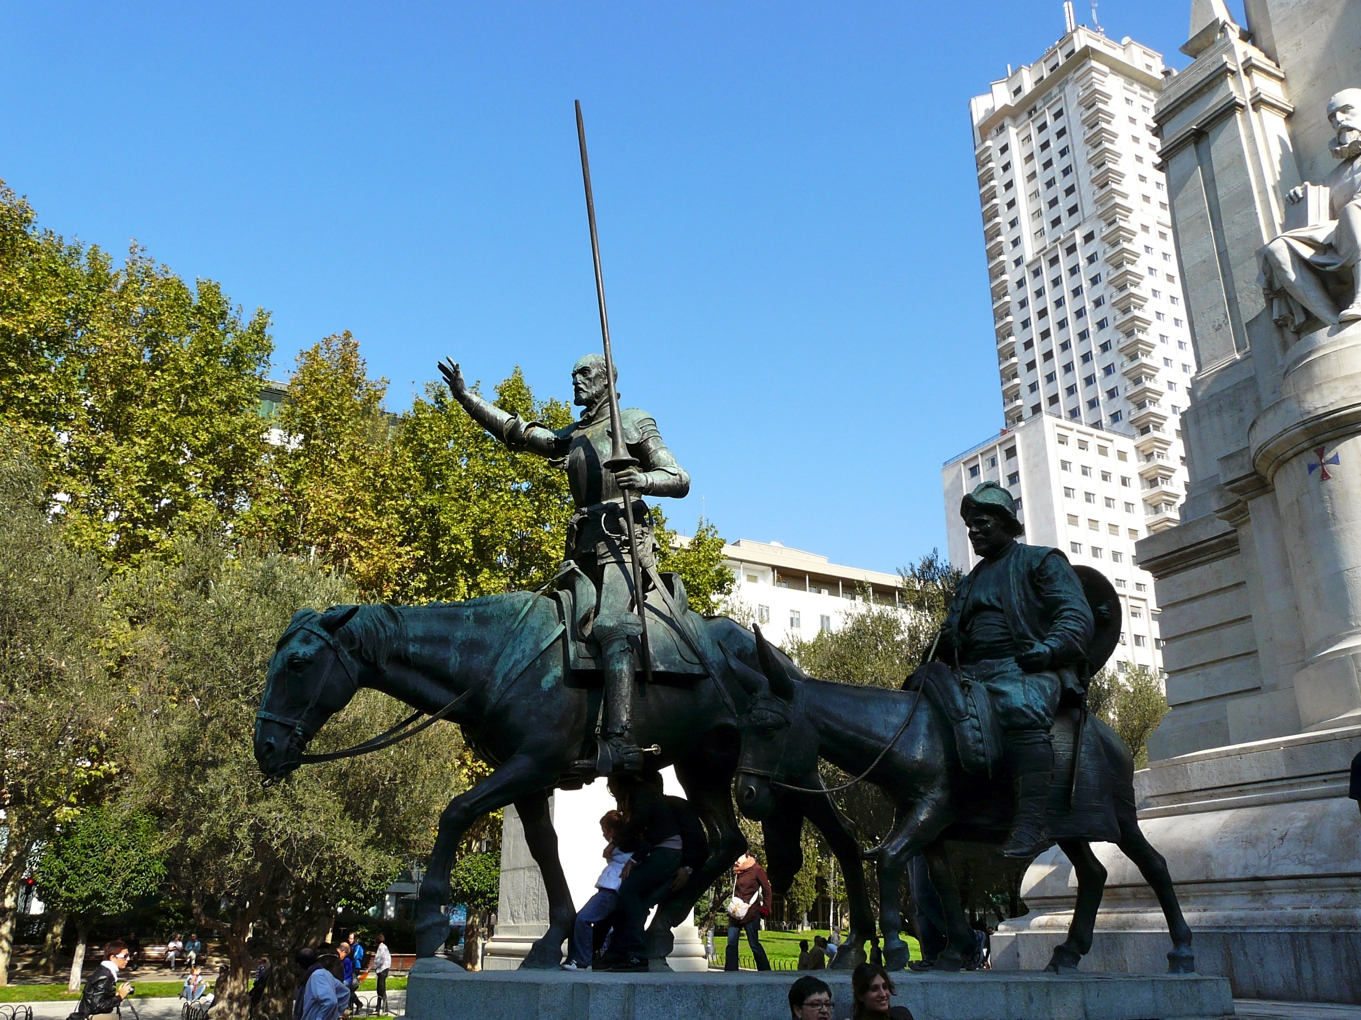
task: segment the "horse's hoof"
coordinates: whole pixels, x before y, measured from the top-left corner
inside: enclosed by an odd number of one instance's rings
[[[864,949],[864,942],[855,943],[843,943],[832,962],[828,965],[827,969],[842,970],[852,970],[859,964],[867,961],[867,956]]]
[[[447,941],[449,933],[448,918],[441,913],[428,920],[418,922],[415,929],[416,954],[418,958],[434,957]]]
[[[891,971],[903,970],[907,965],[910,958],[910,951],[908,945],[901,944],[892,948],[885,948],[884,955],[884,966],[886,970]]]
[[[1194,956],[1189,947],[1176,947],[1167,954],[1168,960],[1168,974],[1190,974],[1195,973],[1194,964]]]
[[[1048,973],[1057,974],[1076,973],[1081,960],[1081,954],[1063,945],[1055,946],[1048,965],[1043,969]]]

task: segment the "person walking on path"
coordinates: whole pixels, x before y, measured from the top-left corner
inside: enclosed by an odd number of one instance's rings
[[[596,892],[577,913],[575,926],[569,947],[569,958],[562,968],[568,970],[583,970],[591,966],[595,950],[595,926],[610,917],[618,907],[620,886],[633,855],[618,848],[615,842],[616,834],[623,824],[623,815],[617,810],[611,810],[601,817],[600,823],[602,834],[607,844],[602,855],[608,862],[596,882]]]
[[[131,955],[127,946],[123,941],[112,941],[104,947],[102,962],[86,983],[75,1013],[68,1019],[77,1018],[84,1020],[113,1020],[118,1014],[120,1005],[133,991],[132,983],[118,983],[119,971],[128,964]]]
[[[913,1015],[905,1006],[891,1006],[891,998],[896,989],[886,970],[882,966],[871,963],[861,963],[854,970],[852,976],[853,1005],[850,1020],[914,1020]]]
[[[388,1013],[388,1005],[386,983],[392,964],[391,954],[385,940],[385,935],[380,933],[377,937],[377,944],[373,953],[372,968],[376,981],[376,1005],[378,1012]]]
[[[744,931],[752,950],[757,970],[766,971],[771,969],[767,955],[759,940],[760,920],[766,913],[773,893],[765,870],[751,854],[743,854],[734,865],[735,877],[733,891],[728,907],[728,942],[725,960],[725,971],[737,971],[739,967],[739,934]]]

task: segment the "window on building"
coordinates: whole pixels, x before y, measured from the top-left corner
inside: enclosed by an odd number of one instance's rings
[[[1125,513],[1134,513],[1135,510],[1133,502],[1126,502],[1123,504]]]
[[[1071,487],[1064,487],[1064,494],[1065,498],[1076,498],[1075,489]]]
[[[1137,634],[1133,636],[1134,643],[1136,647],[1145,647],[1147,644],[1147,639],[1145,635]]]
[[[1072,472],[1072,462],[1067,460],[1062,460],[1060,464],[1062,470],[1066,472]]]
[[[1004,450],[1004,454],[1007,459],[1014,459],[1016,455],[1016,448],[1013,446]]]
[[[1112,481],[1112,476],[1110,472],[1106,471],[1101,471],[1101,478],[1103,482],[1108,482],[1108,483]]]
[[[832,629],[831,622],[831,617],[828,615],[820,615],[820,621],[819,628],[822,633],[830,633]]]
[[[1115,507],[1115,499],[1108,497],[1104,497],[1104,503],[1107,508],[1114,509]]]
[[[768,624],[770,621],[770,607],[766,605],[758,605],[757,612],[758,622]]]
[[[801,629],[801,612],[798,610],[790,610],[789,625],[790,629]]]
[[[1123,552],[1115,550],[1112,550],[1110,556],[1113,563],[1123,563]]]
[[[1117,451],[1117,458],[1119,461],[1126,462],[1128,461],[1128,454],[1124,451]]]
[[[1123,588],[1127,587],[1127,582],[1123,579],[1118,578],[1114,580],[1115,587],[1119,588]]]
[[[969,466],[969,474],[970,478],[977,478],[980,473],[980,468],[977,464]]]
[[[1082,544],[1077,542],[1070,542],[1070,551],[1077,554],[1082,554]]]
[[[1108,340],[1100,345],[1098,349],[1100,353],[1109,353],[1112,348],[1112,341]],[[1112,372],[1113,370],[1113,366],[1107,366]],[[1110,374],[1109,370],[1106,374]]]
[[[1135,588],[1136,592],[1147,592],[1147,585],[1142,582],[1135,582]]]
[[[1090,466],[1082,465],[1081,468],[1081,474],[1085,477],[1093,477],[1093,470]]]
[[[1121,476],[1121,483],[1122,487],[1131,487],[1131,478],[1128,476]]]
[[[1079,525],[1080,521],[1078,515],[1068,514],[1067,517],[1068,524],[1075,527]]]
[[[1019,484],[1019,473],[1013,473],[1008,475],[1008,485],[1014,486]]]
[[[1089,530],[1094,531],[1100,531],[1100,525],[1099,521],[1092,519],[1088,519],[1088,526]]]
[[[1092,546],[1090,550],[1091,557],[1095,559],[1100,559],[1104,556],[1102,547]]]
[[[1096,494],[1092,492],[1084,492],[1084,501],[1091,504],[1096,504]]]

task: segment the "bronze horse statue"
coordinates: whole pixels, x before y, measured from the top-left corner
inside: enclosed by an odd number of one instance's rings
[[[880,787],[895,805],[894,827],[881,844],[865,856],[877,859],[885,965],[897,970],[907,963],[908,948],[901,938],[902,883],[909,860],[922,853],[946,914],[948,947],[936,962],[936,970],[959,970],[973,943],[945,846],[947,839],[1001,845],[1010,827],[1014,804],[1008,776],[967,775],[961,768],[952,725],[921,692],[816,681],[803,674],[767,645],[757,629],[759,673],[741,669],[739,677],[753,700],[742,724],[742,747],[736,790],[741,813],[756,821],[772,817],[780,790],[820,788],[818,758]],[[1055,948],[1046,971],[1072,971],[1090,949],[1107,873],[1090,848],[1090,841],[1113,841],[1137,866],[1155,893],[1168,923],[1172,949],[1168,954],[1170,973],[1193,973],[1192,934],[1183,917],[1165,861],[1139,829],[1134,796],[1132,756],[1120,737],[1095,715],[1080,725],[1071,714],[1061,713],[1055,728],[1055,778],[1050,797],[1050,833],[1074,866],[1079,882],[1076,906],[1066,940]],[[1081,741],[1083,784],[1071,783],[1074,739]],[[918,671],[945,671],[945,679],[956,683],[945,665],[930,661]],[[1080,804],[1071,808],[1070,791],[1080,786]]]
[[[305,755],[309,740],[363,687],[374,688],[431,717],[459,724],[470,747],[495,771],[452,801],[440,816],[436,842],[418,893],[417,955],[433,956],[446,940],[451,865],[462,834],[477,817],[512,803],[518,811],[531,854],[541,870],[549,902],[550,928],[533,946],[522,967],[556,968],[576,914],[560,862],[547,799],[589,744],[600,706],[601,675],[573,669],[560,605],[549,597],[523,592],[417,607],[379,604],[299,611],[276,645],[257,717],[253,751],[265,776],[281,776],[303,763],[376,748],[396,738],[385,735],[335,755]],[[663,959],[672,947],[672,928],[683,921],[697,899],[747,849],[732,806],[731,787],[739,752],[737,697],[745,696],[732,673],[738,663],[751,670],[757,663],[754,635],[726,618],[703,618],[685,608],[682,587],[676,595],[697,653],[709,667],[702,676],[670,677],[660,671],[635,704],[635,732],[641,745],[657,747],[648,767],[673,766],[689,800],[702,819],[711,844],[707,864],[659,908],[649,931],[648,956]],[[874,926],[857,845],[824,795],[793,793],[778,797],[770,812],[780,830],[795,833],[795,849],[772,861],[771,878],[777,889],[788,887],[797,869],[797,835],[805,816],[824,833],[843,868],[852,921],[845,966],[858,961]]]

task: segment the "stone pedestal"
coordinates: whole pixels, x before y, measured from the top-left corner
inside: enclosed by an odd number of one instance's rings
[[[1228,977],[1236,997],[1361,1003],[1361,813],[1346,795],[1350,759],[1361,747],[1361,725],[1198,752],[1160,761],[1135,776],[1142,830],[1168,861],[1179,899],[1193,932],[1197,973]],[[1112,844],[1094,846],[1109,875],[1092,951],[1081,966],[1085,971],[1152,974],[1165,972],[1169,943],[1165,921],[1154,896],[1136,869]],[[1027,873],[1022,895],[1031,913],[1004,924],[993,939],[993,962],[996,969],[1038,969],[1046,965],[1053,946],[1064,939],[1076,893],[1076,878],[1066,858],[1055,848],[1039,858]]]
[[[505,808],[498,917],[495,936],[489,941],[483,963],[485,970],[511,970],[518,967],[534,943],[547,930],[548,904],[541,874],[527,848],[521,826],[513,807]],[[556,791],[551,798],[550,809],[559,844],[559,854],[576,909],[580,909],[596,891],[594,884],[605,864],[601,854],[604,844],[599,824],[600,817],[616,806],[601,779],[576,791]],[[674,930],[674,947],[666,962],[673,971],[706,971],[707,958],[692,916]],[[670,767],[662,771],[666,793],[683,796],[683,792]]]
[[[469,1016],[478,1020],[693,1020],[710,1017],[725,1020],[789,1020],[787,997],[794,975],[772,973],[602,974],[534,971],[470,974],[445,960],[419,960],[409,979],[405,1015],[412,1020],[452,1020]],[[1062,976],[976,972],[955,974],[898,974],[894,1005],[906,1005],[916,1017],[933,1020],[1216,1020],[1234,1013],[1227,981],[1199,976]],[[830,970],[818,974],[833,989],[836,1018],[850,1016],[850,973]]]

